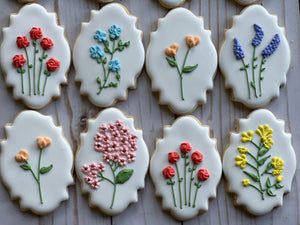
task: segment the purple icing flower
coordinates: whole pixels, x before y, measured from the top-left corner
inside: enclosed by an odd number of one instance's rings
[[[278,34],[275,34],[275,35],[270,43],[262,52],[262,56],[265,58],[269,56],[274,53],[277,48],[278,47],[280,42],[280,38]]]
[[[264,36],[264,34],[263,30],[259,25],[255,24],[254,23],[254,28],[256,32],[256,34],[252,41],[252,45],[256,47],[257,46],[261,44],[259,43],[261,43]]]
[[[99,58],[104,56],[104,52],[102,51],[100,46],[92,46],[90,49],[91,57],[95,59],[99,59]]]
[[[237,38],[234,38],[234,40],[233,51],[235,55],[237,60],[243,59],[245,57],[244,52],[241,45],[240,44]]]
[[[119,37],[122,30],[122,28],[117,26],[118,25],[113,24],[115,25],[113,25],[109,28],[110,38],[113,39],[117,39]]]
[[[99,29],[98,31],[97,29],[95,36],[94,34],[94,38],[98,40],[99,43],[103,42],[107,40],[106,36],[106,32],[102,31]]]
[[[119,59],[114,59],[110,61],[109,65],[109,69],[115,72],[121,68],[120,62]]]

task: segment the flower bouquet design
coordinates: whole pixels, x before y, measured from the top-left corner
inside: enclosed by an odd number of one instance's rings
[[[107,33],[99,29],[94,36],[98,43],[103,43],[104,47],[104,51],[103,52],[101,46],[94,46],[90,47],[90,53],[92,58],[96,60],[98,64],[102,65],[104,75],[102,79],[99,75],[97,78],[97,82],[99,85],[99,91],[97,92],[98,96],[104,88],[115,87],[119,86],[117,82],[109,82],[109,76],[111,72],[115,72],[117,81],[120,82],[121,76],[119,71],[121,68],[120,59],[114,59],[114,55],[117,51],[122,52],[126,48],[130,46],[130,40],[124,43],[120,39],[116,45],[116,42],[119,38],[121,34],[122,28],[114,24],[108,29],[109,35],[109,41],[107,37]],[[109,60],[105,53],[106,53],[110,55]],[[108,67],[105,66],[108,62]]]
[[[172,67],[176,67],[180,79],[181,99],[184,100],[183,81],[183,74],[186,73],[190,73],[194,71],[198,66],[198,64],[191,66],[187,66],[185,65],[189,54],[192,48],[198,45],[200,41],[200,37],[198,36],[193,36],[189,35],[187,36],[186,37],[186,43],[188,48],[185,55],[183,63],[181,69],[179,67],[176,57],[177,51],[179,47],[180,46],[176,43],[174,43],[169,47],[168,47],[165,49],[166,59],[170,66]]]
[[[271,149],[274,143],[272,139],[273,134],[273,130],[266,123],[265,125],[260,125],[256,131],[257,134],[260,138],[257,143],[253,141],[254,137],[254,133],[251,129],[247,132],[243,132],[241,140],[244,143],[248,143],[256,149],[255,153],[248,148],[241,146],[238,147],[238,151],[242,154],[235,157],[236,162],[235,165],[243,169],[247,166],[252,169],[251,173],[248,169],[242,171],[255,183],[251,183],[249,179],[242,180],[242,185],[245,187],[249,186],[257,190],[261,195],[262,200],[266,199],[265,198],[265,192],[269,196],[276,196],[271,189],[274,187],[278,190],[284,186],[279,183],[282,181],[283,177],[281,173],[283,169],[284,161],[279,157],[273,157],[271,161],[266,164],[266,163],[272,155],[266,155]],[[264,174],[276,177],[273,183],[270,178],[262,179]],[[260,168],[262,167],[266,167],[262,170]],[[246,156],[248,155],[250,159]]]
[[[255,98],[262,97],[262,82],[264,78],[262,74],[265,70],[266,58],[270,56],[275,52],[278,47],[280,42],[280,38],[279,34],[275,34],[269,45],[264,48],[261,53],[261,60],[260,64],[255,63],[258,59],[256,52],[256,48],[260,45],[262,41],[264,36],[264,31],[258,24],[253,24],[256,34],[252,41],[253,50],[251,63],[252,77],[251,81],[248,72],[250,66],[248,62],[247,64],[244,59],[245,58],[245,54],[240,43],[237,38],[234,38],[233,51],[235,56],[237,60],[242,60],[243,65],[240,69],[241,71],[245,71],[247,82],[248,91],[249,99],[251,99],[251,87],[254,92]],[[258,69],[258,77],[256,77],[256,69]],[[257,80],[259,84],[257,85]]]
[[[55,72],[60,66],[60,61],[53,57],[46,62],[46,68],[47,68],[44,72],[45,77],[43,86],[43,90],[41,90],[41,79],[42,69],[44,64],[44,60],[49,56],[45,53],[49,50],[53,48],[54,44],[51,38],[46,37],[42,38],[43,37],[43,33],[41,29],[42,28],[34,27],[30,30],[29,34],[32,41],[33,51],[33,64],[30,62],[29,51],[30,42],[26,36],[17,36],[16,43],[19,49],[24,49],[25,53],[25,58],[23,54],[13,56],[12,64],[17,68],[17,72],[21,74],[21,80],[22,94],[25,94],[24,87],[24,75],[26,72],[26,68],[23,68],[26,62],[27,62],[28,89],[28,95],[31,96],[33,90],[33,95],[40,95],[44,96],[48,77],[50,77],[52,72]],[[42,55],[38,58],[39,62],[39,69],[37,65],[37,56],[39,52],[38,45],[38,40],[41,39],[40,46],[43,50]],[[33,74],[33,79],[31,77]]]
[[[87,184],[93,189],[99,189],[100,183],[106,181],[112,184],[114,188],[113,192],[112,201],[110,207],[111,210],[113,207],[117,190],[117,185],[123,184],[129,180],[133,174],[134,170],[132,169],[125,169],[119,170],[119,168],[125,167],[127,163],[131,163],[135,161],[137,146],[137,135],[130,132],[129,128],[125,126],[123,122],[118,119],[115,123],[103,124],[100,126],[99,131],[94,137],[95,142],[94,147],[95,151],[103,153],[103,160],[98,163],[98,164],[94,162],[88,165],[83,165],[81,169],[82,172],[87,175],[84,179]],[[105,175],[106,166],[106,163],[110,169],[114,177],[110,178]]]
[[[37,174],[33,171],[31,166],[29,162],[28,163],[29,154],[27,150],[23,149],[17,154],[15,156],[15,160],[20,163],[24,163],[19,166],[24,170],[27,171],[29,170],[32,174],[38,185],[40,198],[40,203],[43,204],[42,190],[41,187],[41,177],[40,179],[41,174],[45,174],[49,172],[53,168],[53,164],[49,165],[50,166],[42,167],[41,169],[41,163],[42,153],[44,149],[48,147],[51,143],[51,139],[47,137],[38,137],[36,143],[37,141],[37,146],[40,151],[39,154],[38,169]]]
[[[209,172],[205,169],[199,169],[197,175],[198,180],[195,183],[194,181],[195,177],[193,172],[197,170],[198,165],[203,161],[203,155],[198,151],[194,151],[189,157],[189,154],[192,149],[191,145],[188,143],[182,143],[180,146],[181,157],[184,161],[183,168],[183,177],[182,177],[177,163],[180,159],[180,155],[176,152],[168,152],[168,162],[175,165],[175,170],[171,165],[163,169],[162,173],[166,180],[168,178],[167,185],[171,186],[172,190],[172,194],[175,208],[177,206],[176,195],[179,199],[180,209],[184,208],[183,207],[183,197],[184,199],[184,205],[195,208],[198,190],[201,188],[203,182],[209,178]],[[177,171],[177,176],[178,194],[175,193],[174,188],[176,181],[172,179],[176,174]],[[192,203],[192,197],[193,193],[192,189],[192,185],[193,181],[195,189],[194,193],[193,204]],[[190,180],[187,179],[187,167],[190,174]],[[187,161],[190,157],[193,165],[188,168],[191,163]],[[184,189],[182,194],[182,181],[183,182]]]

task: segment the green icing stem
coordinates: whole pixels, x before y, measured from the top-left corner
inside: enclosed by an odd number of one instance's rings
[[[256,99],[258,97],[257,94],[256,86],[255,75],[255,71],[257,64],[255,67],[255,62],[257,59],[255,55],[256,46],[254,46],[253,49],[253,53],[252,64],[252,68],[253,82],[253,86],[251,87],[253,87],[255,94]]]
[[[175,184],[171,184],[172,192],[174,204],[175,207],[177,207],[175,196],[174,188],[173,185]],[[170,182],[173,183],[172,178],[170,178]]]
[[[246,67],[246,65],[243,58],[241,59],[243,64],[246,75],[247,81],[248,91],[249,99],[251,99],[250,86],[249,80],[248,71]]]
[[[179,189],[180,203],[180,207],[182,210],[182,196],[181,187],[181,183],[182,179],[181,179],[177,163],[175,163],[176,168],[178,176],[178,183]],[[173,185],[172,186],[173,188]]]
[[[28,74],[29,84],[29,96],[31,96],[31,80],[30,75],[31,77],[30,72],[30,68],[31,66],[30,65],[28,53],[26,46],[25,49],[24,47],[27,59]]]

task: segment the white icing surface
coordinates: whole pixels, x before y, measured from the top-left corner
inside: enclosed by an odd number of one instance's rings
[[[246,119],[240,119],[238,123],[239,128],[237,133],[231,133],[230,138],[229,145],[226,150],[223,159],[223,170],[228,182],[229,191],[237,195],[236,204],[245,206],[249,212],[255,215],[263,215],[271,211],[275,207],[283,205],[283,194],[291,191],[291,185],[296,169],[296,158],[294,150],[291,144],[291,135],[284,132],[284,121],[275,119],[277,118],[269,111],[264,109],[253,111]],[[280,157],[284,162],[282,173],[283,179],[281,183],[284,187],[280,189],[272,188],[272,191],[277,197],[270,197],[265,192],[265,200],[262,200],[261,195],[258,191],[251,187],[245,187],[241,184],[243,179],[249,179],[252,184],[258,184],[242,172],[245,170],[253,172],[248,165],[243,169],[235,165],[235,157],[240,154],[237,148],[238,146],[242,146],[252,149],[253,154],[253,147],[249,142],[245,143],[241,143],[241,133],[251,130],[255,131],[260,126],[259,125],[268,124],[271,129],[273,129],[273,135],[272,139],[274,143],[272,147],[266,155],[271,155],[270,159],[266,162],[272,161],[272,157]],[[274,180],[273,176],[267,174],[262,176],[262,185],[265,185],[267,177],[269,177],[273,185]],[[253,140],[259,140],[258,136],[255,132]],[[252,162],[248,154],[247,156],[247,160]]]
[[[172,8],[177,7],[181,5],[186,1],[184,0],[158,0],[162,6],[163,6],[167,8]]]
[[[179,114],[186,114],[194,110],[198,104],[205,104],[207,99],[206,94],[207,90],[212,90],[213,86],[213,80],[217,67],[217,53],[211,39],[211,32],[204,29],[203,17],[196,17],[193,13],[186,9],[182,8],[177,8],[170,11],[165,18],[159,19],[157,31],[150,34],[150,41],[147,52],[146,63],[147,72],[152,81],[152,90],[160,92],[159,99],[161,104],[168,105],[171,110]],[[175,67],[171,67],[166,60],[165,49],[174,43],[178,43],[179,47],[176,56],[179,67],[181,69],[185,55],[188,48],[185,39],[187,35],[200,36],[200,43],[191,49],[187,59],[186,65],[199,65],[192,73],[183,73],[183,89],[185,101],[181,99],[180,78]],[[177,29],[169,29],[173,27]]]
[[[68,72],[71,60],[71,55],[69,45],[64,35],[64,28],[57,25],[57,18],[55,13],[48,13],[45,8],[37,4],[30,4],[25,6],[16,14],[11,14],[9,27],[3,28],[3,40],[0,51],[0,57],[1,67],[5,75],[6,86],[13,86],[13,95],[16,100],[20,99],[30,108],[37,109],[46,106],[54,98],[59,98],[61,94],[60,84],[66,84],[67,80],[66,73]],[[24,94],[22,94],[21,77],[20,73],[17,73],[17,69],[12,64],[13,56],[23,54],[26,59],[25,49],[19,49],[16,43],[17,36],[26,36],[30,42],[30,46],[27,49],[31,64],[33,64],[34,58],[32,42],[29,33],[33,27],[38,27],[42,29],[43,37],[37,40],[37,49],[39,50],[36,61],[36,87],[38,82],[38,76],[40,64],[39,58],[42,54],[43,50],[40,45],[40,41],[45,37],[49,37],[53,40],[54,44],[53,48],[45,52],[48,56],[45,60],[44,59],[40,85],[43,87],[45,77],[44,72],[47,68],[46,63],[49,59],[53,57],[60,61],[60,68],[56,71],[48,78],[45,95],[33,95],[33,69],[31,69],[31,80],[32,92],[30,97],[29,94],[29,87],[27,65],[27,61],[23,67],[26,71],[24,75]]]
[[[2,180],[10,191],[10,195],[12,199],[20,199],[20,206],[22,210],[30,210],[35,213],[40,215],[49,213],[57,208],[61,201],[67,200],[69,197],[67,186],[73,184],[73,178],[72,174],[73,166],[73,153],[71,147],[64,137],[62,132],[62,128],[55,125],[51,116],[45,116],[35,111],[22,111],[15,119],[13,123],[5,126],[7,138],[6,140],[1,141],[0,172]],[[41,174],[41,185],[44,203],[40,203],[38,184],[31,173],[20,168],[21,163],[15,161],[15,155],[22,149],[26,149],[29,153],[28,161],[36,175],[38,168],[38,160],[40,151],[37,146],[36,141],[37,137],[49,137],[52,141],[50,145],[42,151],[41,167],[48,166],[53,163],[53,169],[45,174]]]
[[[81,183],[81,189],[83,193],[88,193],[90,197],[89,198],[90,205],[98,207],[102,212],[108,215],[115,215],[124,211],[130,203],[137,202],[138,200],[137,190],[144,188],[144,180],[148,169],[149,159],[149,155],[147,147],[143,139],[143,135],[141,130],[137,130],[134,125],[134,118],[125,116],[120,110],[114,108],[110,108],[105,110],[104,110],[94,119],[90,119],[88,122],[88,132],[80,134],[80,146],[76,155],[76,161],[75,166],[77,175]],[[117,184],[116,194],[114,204],[112,209],[110,209],[113,193],[113,185],[106,181],[101,181],[98,189],[94,190],[84,181],[85,174],[81,170],[83,165],[91,164],[93,162],[97,163],[101,161],[103,154],[94,150],[94,136],[99,130],[99,128],[103,123],[108,124],[111,122],[115,123],[117,119],[123,121],[125,126],[129,128],[130,132],[135,134],[138,136],[137,143],[136,158],[134,162],[128,163],[123,167],[117,169],[117,173],[122,169],[135,169],[129,180],[122,184]],[[105,163],[106,169],[104,175],[111,178],[113,176],[107,163]]]
[[[81,82],[80,91],[82,95],[88,95],[89,100],[94,104],[100,107],[107,107],[113,105],[118,100],[125,100],[127,97],[127,88],[135,88],[137,77],[143,68],[145,55],[142,40],[142,31],[136,28],[137,18],[131,15],[129,15],[125,7],[116,3],[105,5],[100,11],[91,10],[91,18],[89,23],[82,23],[81,30],[74,47],[73,56],[73,61],[76,72],[76,80]],[[114,59],[119,59],[121,66],[120,72],[121,78],[120,82],[118,82],[114,72],[109,77],[109,82],[114,82],[118,83],[118,87],[104,88],[98,96],[99,85],[96,80],[99,75],[103,81],[103,72],[102,65],[98,64],[95,59],[92,59],[90,53],[90,47],[95,46],[100,46],[103,52],[103,43],[98,43],[94,36],[97,30],[100,29],[108,34],[109,34],[108,29],[115,24],[122,29],[120,36],[116,43],[121,39],[124,43],[130,40],[130,46],[126,48],[121,52],[117,51],[114,55]],[[108,58],[107,66],[109,62],[110,54],[105,54]],[[110,49],[112,44],[110,42]]]
[[[218,152],[216,149],[216,140],[209,137],[209,128],[200,124],[200,122],[195,118],[191,116],[184,116],[186,117],[181,117],[174,122],[172,126],[168,126],[164,128],[164,135],[163,139],[159,139],[156,144],[156,149],[151,159],[150,166],[150,174],[156,190],[156,195],[162,198],[162,208],[169,211],[177,220],[188,220],[200,213],[208,210],[208,199],[216,197],[216,189],[222,174],[222,169],[221,160]],[[201,162],[194,173],[195,178],[194,182],[198,181],[197,177],[197,173],[200,168],[206,168],[211,176],[204,182],[202,182],[202,186],[198,191],[197,199],[195,208],[186,206],[184,204],[181,210],[179,206],[178,183],[177,177],[173,179],[175,183],[173,187],[176,194],[177,207],[174,207],[171,186],[166,184],[167,180],[162,173],[163,169],[168,166],[172,166],[175,170],[175,165],[168,162],[168,153],[175,151],[180,155],[180,144],[187,141],[192,147],[192,151],[187,155],[191,155],[195,150],[200,151],[203,155],[203,162]],[[181,157],[177,164],[180,171],[180,176],[183,176],[183,171],[184,161]],[[181,190],[184,194],[184,186],[182,181]],[[191,174],[187,172],[188,182]],[[190,167],[193,164],[189,156]],[[194,183],[192,184],[193,191],[195,189]]]
[[[236,2],[242,5],[249,5],[257,2],[259,0],[235,0]]]
[[[220,62],[220,67],[225,79],[225,87],[232,89],[233,100],[240,102],[251,108],[256,108],[264,106],[272,99],[279,97],[279,90],[281,85],[285,85],[286,81],[286,75],[288,71],[291,59],[289,46],[285,34],[284,28],[277,26],[277,16],[269,14],[264,7],[257,5],[248,6],[240,15],[233,17],[233,21],[232,28],[225,31],[225,38],[220,50],[219,60]],[[265,70],[262,74],[264,78],[261,83],[262,87],[262,97],[255,98],[254,90],[251,86],[251,100],[249,100],[246,75],[244,71],[239,71],[243,64],[241,60],[237,60],[233,52],[234,38],[237,38],[242,46],[245,54],[245,64],[249,63],[249,67],[248,72],[250,81],[252,81],[252,61],[253,47],[251,43],[255,35],[254,24],[260,25],[264,32],[264,37],[260,45],[256,47],[256,55],[258,58],[256,62],[258,66],[256,70],[256,86],[258,86],[258,72],[261,60],[261,52],[271,41],[275,34],[279,34],[280,38],[280,43],[276,51],[270,56],[266,58],[266,63],[264,64]]]

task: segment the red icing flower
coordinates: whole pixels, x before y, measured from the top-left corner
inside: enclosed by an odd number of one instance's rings
[[[193,162],[196,164],[200,164],[203,160],[203,156],[202,153],[198,152],[200,151],[196,151],[194,152],[193,152],[191,157]]]
[[[175,176],[175,169],[174,171],[173,167],[169,166],[165,168],[162,172],[163,174],[166,179],[169,179]]]
[[[209,177],[210,176],[209,172],[205,169],[200,169],[198,172],[197,176],[199,180],[204,181],[206,181]]]
[[[169,152],[168,157],[168,161],[173,164],[175,164],[178,160],[180,157],[178,153],[176,152]]]
[[[23,67],[24,63],[25,65],[26,60],[23,55],[15,55],[13,58],[12,64],[17,68],[22,67]]]
[[[31,44],[30,43],[27,39],[26,36],[18,36],[16,41],[18,48],[21,48],[19,49],[27,47]]]
[[[41,28],[35,27],[33,27],[30,32],[30,37],[33,39],[40,39],[43,35]]]
[[[54,72],[55,71],[60,67],[60,61],[56,59],[53,57],[47,61],[47,70],[50,71]]]
[[[41,42],[40,41],[41,46],[44,50],[48,50],[52,48],[54,44],[52,40],[53,39],[51,39],[47,37],[46,37],[44,38],[43,38]]]
[[[188,143],[182,143],[180,147],[180,151],[185,154],[185,153],[189,153],[190,152],[192,148],[190,144]]]

